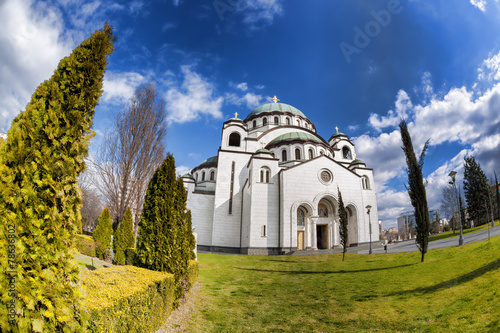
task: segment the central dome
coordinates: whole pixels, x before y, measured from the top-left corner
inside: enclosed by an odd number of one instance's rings
[[[291,113],[295,115],[299,115],[305,118],[307,117],[298,109],[290,105],[283,103],[268,103],[263,105],[262,105],[253,110],[245,119],[245,121],[247,121],[256,116],[257,116],[262,113],[274,112],[278,112]]]

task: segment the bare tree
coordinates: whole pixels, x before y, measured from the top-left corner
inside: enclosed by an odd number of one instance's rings
[[[90,177],[89,171],[87,170],[81,174],[78,178],[78,184],[80,189],[82,193],[82,206],[80,210],[82,218],[82,230],[89,232],[93,232],[97,224],[98,218],[104,207],[104,205],[102,201],[98,191],[92,184]]]
[[[154,172],[166,157],[164,141],[167,132],[165,100],[159,98],[154,84],[150,83],[136,89],[134,95],[126,106],[122,108],[116,117],[116,127],[114,131],[106,135],[93,163],[95,172],[94,183],[105,199],[113,219],[120,224],[127,207],[130,207],[134,216],[134,227],[136,231],[142,209],[145,193],[148,183]]]
[[[457,218],[455,216],[455,212],[457,211],[456,202],[453,186],[452,185],[448,186],[445,186],[442,191],[441,212],[441,214],[445,217],[450,221],[453,232],[455,234]]]

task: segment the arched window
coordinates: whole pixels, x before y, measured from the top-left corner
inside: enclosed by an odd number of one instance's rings
[[[370,189],[370,182],[368,177],[367,176],[363,176],[362,179],[362,185],[363,189],[368,190]]]
[[[299,148],[296,148],[295,151],[295,158],[296,160],[300,160],[301,158],[301,153]]]
[[[290,122],[291,124],[290,118],[286,118],[286,125],[290,125]]]
[[[202,172],[202,177],[201,181],[205,181],[205,171]]]
[[[229,137],[229,141],[228,145],[231,146],[238,147],[240,146],[240,142],[241,138],[239,133],[233,132],[235,133],[231,133]]]
[[[195,181],[198,181],[198,173],[195,173]]]
[[[254,120],[253,123],[253,128],[256,128],[257,126],[256,120]]]
[[[263,126],[266,126],[267,124],[267,118],[263,118]]]
[[[263,183],[270,183],[270,170],[268,168],[264,167],[260,170],[260,182]]]
[[[305,226],[305,211],[301,208],[300,207],[297,211],[297,226]]]
[[[324,155],[324,151],[322,149],[320,152],[321,155]]]
[[[344,146],[342,152],[343,150],[343,155],[344,159],[352,159],[352,157],[351,150],[346,146]]]
[[[274,124],[277,125],[279,124],[279,118],[278,117],[274,117]]]
[[[308,129],[309,129],[309,127],[308,123],[305,123],[305,128]]]
[[[314,153],[313,149],[309,149],[309,159],[313,159],[314,157]]]
[[[282,153],[282,162],[288,161],[287,160],[287,154],[286,150],[283,150]]]
[[[215,172],[213,171],[211,171],[210,176],[210,180],[213,181],[214,181],[215,176]]]
[[[301,124],[300,120],[297,120],[297,126],[299,126],[300,128]]]
[[[318,216],[321,217],[328,217],[328,211],[327,207],[323,204],[319,204],[318,207]]]

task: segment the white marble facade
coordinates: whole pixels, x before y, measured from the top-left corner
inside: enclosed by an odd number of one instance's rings
[[[378,240],[378,215],[372,170],[356,157],[355,148],[348,136],[337,131],[326,141],[317,134],[314,124],[298,109],[287,104],[275,102],[263,105],[252,111],[244,120],[233,118],[223,123],[221,145],[216,156],[210,158],[182,177],[188,193],[187,207],[191,210],[193,226],[198,236],[198,250],[252,254],[282,254],[290,251],[324,249],[340,246],[338,219],[338,189],[340,189],[349,219],[349,246],[370,242],[370,220],[372,224],[371,241]],[[367,214],[366,206],[371,206],[370,215]]]

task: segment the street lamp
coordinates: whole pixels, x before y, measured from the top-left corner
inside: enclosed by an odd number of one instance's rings
[[[372,207],[373,206],[367,205],[366,207],[368,216],[369,218],[369,227],[370,243],[369,254],[372,254],[372,241],[371,237],[372,233],[372,227],[371,222],[370,211]]]
[[[452,182],[448,182],[452,185],[453,185],[455,198],[457,200],[454,200],[453,210],[455,211],[455,206],[458,201],[458,198],[456,186],[456,176],[457,172],[453,171],[452,170],[449,174],[449,178],[450,176],[452,180]],[[459,210],[458,215],[459,222],[460,228],[459,246],[463,245],[463,233],[461,217],[461,213]]]

